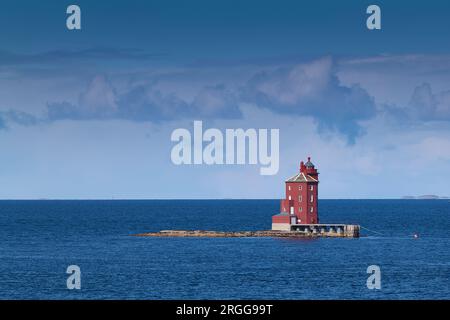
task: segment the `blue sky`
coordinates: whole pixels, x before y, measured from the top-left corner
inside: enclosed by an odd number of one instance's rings
[[[3,151],[0,155],[0,199],[34,198],[280,198],[284,179],[297,172],[299,161],[311,155],[321,174],[320,197],[325,198],[393,198],[405,195],[433,194],[450,196],[448,177],[450,170],[450,21],[450,3],[442,1],[196,1],[3,1],[0,13],[0,143]],[[280,170],[276,176],[259,176],[259,166],[174,166],[170,160],[170,133],[177,128],[192,128],[192,120],[202,120],[207,128],[280,128]],[[75,3],[82,8],[82,30],[68,31],[65,25],[67,5]],[[382,30],[369,31],[365,26],[367,5],[375,3],[382,9]]]

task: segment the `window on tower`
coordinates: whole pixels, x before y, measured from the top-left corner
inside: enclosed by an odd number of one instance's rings
[[[299,212],[302,212],[302,208],[301,205],[298,209]]]
[[[314,186],[312,184],[310,187],[311,192],[312,191],[314,190]]]
[[[310,210],[311,213],[315,212],[314,211],[314,207],[311,207]]]
[[[300,202],[302,202],[302,195],[299,195],[298,200]]]
[[[312,194],[310,200],[312,203],[314,200],[314,196]]]
[[[291,186],[288,186],[288,190],[290,191],[291,190]]]
[[[299,188],[300,192],[302,189],[302,185],[300,185]]]

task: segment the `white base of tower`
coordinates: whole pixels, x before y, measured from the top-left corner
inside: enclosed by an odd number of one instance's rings
[[[287,223],[272,223],[272,230],[283,231],[290,231],[291,229],[291,224]]]

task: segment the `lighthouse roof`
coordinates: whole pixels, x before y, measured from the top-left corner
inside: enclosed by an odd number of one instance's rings
[[[309,168],[313,168],[314,166],[312,162],[311,161],[307,161],[305,164],[305,166]]]
[[[311,157],[308,157],[308,160],[305,164],[306,167],[309,168],[314,168],[314,165],[311,161]]]
[[[303,173],[299,173],[286,180],[286,182],[318,182],[318,180],[307,174]]]

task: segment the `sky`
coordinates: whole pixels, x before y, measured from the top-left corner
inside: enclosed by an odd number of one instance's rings
[[[0,19],[0,199],[127,199],[282,198],[284,181],[298,171],[299,162],[310,156],[320,173],[319,198],[397,198],[407,195],[433,194],[450,197],[450,25],[450,3],[446,1],[289,1],[285,0],[145,1],[40,1],[6,0],[1,3]],[[179,127],[192,131],[194,120],[203,121],[203,127],[222,130],[238,128],[280,129],[280,170],[274,175],[260,175],[260,165],[175,165],[171,160],[171,133]],[[368,30],[366,7],[376,3],[381,9],[381,30]],[[66,8],[75,3],[81,8],[81,30],[68,30]]]

